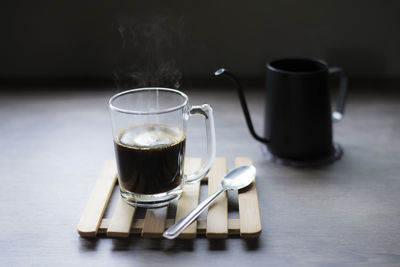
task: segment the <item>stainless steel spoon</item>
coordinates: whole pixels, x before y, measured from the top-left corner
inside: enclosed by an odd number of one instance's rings
[[[163,233],[163,237],[169,239],[174,239],[196,219],[203,211],[207,209],[210,205],[219,195],[227,190],[238,190],[243,188],[247,186],[254,180],[256,173],[256,168],[253,166],[243,166],[235,169],[230,172],[222,179],[221,184],[222,188],[202,202],[202,203],[188,214],[177,222]]]

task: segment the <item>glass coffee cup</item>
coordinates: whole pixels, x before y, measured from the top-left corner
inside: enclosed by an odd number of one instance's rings
[[[164,206],[181,196],[183,185],[198,182],[208,173],[213,163],[216,154],[214,121],[212,108],[206,104],[199,106],[190,106],[186,95],[178,90],[165,88],[141,88],[125,91],[114,95],[109,102],[118,175],[118,181],[122,198],[132,206],[151,208]],[[207,154],[206,161],[200,169],[191,174],[184,174],[186,136],[187,120],[194,115],[201,115],[205,118],[207,139]]]

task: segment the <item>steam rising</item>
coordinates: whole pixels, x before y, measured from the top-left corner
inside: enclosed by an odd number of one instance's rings
[[[183,41],[182,33],[183,31],[183,18],[172,18],[165,16],[160,16],[145,20],[136,20],[120,21],[118,29],[122,39],[122,50],[119,61],[119,66],[114,72],[114,79],[119,90],[123,90],[131,88],[146,87],[158,87],[179,88],[182,75],[177,66],[176,58],[177,60]]]

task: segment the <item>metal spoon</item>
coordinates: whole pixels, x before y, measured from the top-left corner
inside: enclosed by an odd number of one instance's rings
[[[227,190],[238,190],[243,188],[247,186],[254,180],[256,173],[256,168],[253,166],[243,166],[235,169],[230,172],[222,179],[221,184],[222,188],[202,202],[202,203],[188,214],[177,222],[163,233],[163,237],[169,239],[175,239],[185,229],[206,209],[210,206],[210,205],[219,195]]]

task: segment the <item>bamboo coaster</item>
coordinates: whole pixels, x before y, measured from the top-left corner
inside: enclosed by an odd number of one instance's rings
[[[127,204],[120,196],[111,218],[102,218],[117,180],[115,161],[106,161],[99,178],[90,196],[78,226],[78,233],[85,237],[94,237],[100,234],[106,234],[110,237],[126,238],[131,234],[139,234],[144,238],[162,238],[162,232],[197,206],[199,202],[200,188],[200,183],[188,185],[184,185],[182,196],[178,201],[175,219],[167,219],[167,213],[168,207],[147,210],[144,220],[135,218],[135,208]],[[239,214],[240,219],[228,219],[228,199],[226,193],[222,194],[209,209],[206,220],[196,220],[178,238],[192,239],[204,235],[208,238],[227,238],[238,234],[242,238],[256,238],[261,234],[262,228],[256,182],[253,182],[250,186],[238,192]],[[208,185],[208,194],[210,195],[220,188],[220,181],[227,172],[227,158],[217,158],[208,176]],[[185,163],[185,173],[190,173],[198,169],[202,163],[200,158],[186,158]],[[252,165],[252,160],[248,158],[236,158],[235,166]]]

